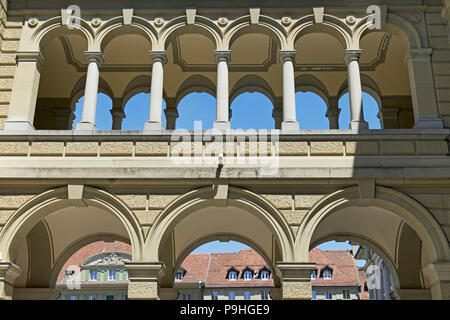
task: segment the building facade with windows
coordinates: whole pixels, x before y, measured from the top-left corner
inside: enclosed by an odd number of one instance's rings
[[[271,271],[273,299],[311,299],[314,264],[308,256],[311,249],[326,241],[344,239],[368,247],[383,258],[393,277],[396,299],[450,299],[450,150],[450,0],[384,0],[374,1],[222,0],[187,1],[137,0],[94,1],[90,0],[0,0],[0,299],[47,299],[53,296],[59,271],[72,254],[90,242],[119,240],[131,244],[133,260],[124,262],[128,275],[128,299],[176,299],[175,274],[187,254],[206,241],[237,240],[260,252]],[[232,125],[240,111],[233,102],[248,91],[266,96],[269,106],[265,111],[258,103],[246,103],[251,115],[238,117],[250,128],[257,115],[267,117],[272,126],[241,131]],[[295,99],[303,91],[321,98],[323,128],[306,131],[307,115],[321,107]],[[193,112],[182,108],[184,98],[199,91],[215,101],[209,111]],[[363,95],[373,96],[381,128],[368,125]],[[210,126],[186,130],[179,123],[193,115],[196,120],[207,114],[213,118]],[[121,130],[134,111],[140,122],[137,130]],[[151,95],[133,109],[128,102],[141,92]],[[101,126],[101,118],[108,119],[108,126]],[[327,278],[337,270],[322,272]]]

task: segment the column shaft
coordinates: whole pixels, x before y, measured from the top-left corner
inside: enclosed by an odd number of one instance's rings
[[[296,119],[295,82],[294,65],[295,51],[280,51],[280,60],[282,64],[283,70],[283,116],[282,131],[299,131],[299,124]]]
[[[35,130],[33,125],[39,85],[41,69],[43,62],[42,55],[38,52],[19,52],[17,55],[17,61],[18,65],[16,70],[9,109],[8,113],[8,117],[5,123],[5,130]]]
[[[368,123],[364,121],[364,117],[362,99],[362,90],[360,74],[359,62],[359,58],[362,51],[360,50],[346,50],[345,55],[345,61],[347,65],[348,73],[348,87],[350,104],[351,118],[351,129],[359,130],[362,129],[368,129]]]
[[[228,64],[231,58],[231,51],[215,51],[215,55],[217,66],[217,82],[216,105],[216,121],[213,128],[221,130],[225,130],[230,128],[229,115],[229,83]]]
[[[87,52],[85,53],[88,58],[88,68],[86,80],[84,100],[82,115],[82,119],[77,125],[76,130],[95,130],[96,128],[95,119],[96,115],[97,101],[100,73],[100,67],[104,60],[102,54],[99,52]]]
[[[150,112],[149,120],[145,126],[145,130],[156,131],[163,131],[162,119],[163,97],[164,68],[164,65],[167,61],[167,55],[165,51],[151,51],[150,54],[152,58],[153,63],[152,70],[151,87]]]

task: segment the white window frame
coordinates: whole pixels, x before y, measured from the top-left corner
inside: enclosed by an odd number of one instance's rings
[[[251,299],[252,295],[251,292],[252,291],[244,291],[244,300],[252,300]],[[247,298],[246,294],[247,296],[248,294],[248,299]]]
[[[253,279],[253,272],[251,270],[247,270],[245,271],[244,272],[244,280],[248,281]],[[249,274],[249,278],[248,276]]]
[[[96,270],[90,270],[90,281],[97,281],[97,275],[98,271]],[[95,274],[94,278],[93,275],[93,274]]]
[[[176,278],[174,278],[178,281],[184,280],[183,279],[183,273],[184,272],[180,271],[176,273]]]
[[[261,280],[269,280],[270,278],[270,272],[266,270],[262,270],[260,276]]]
[[[116,277],[116,270],[108,270],[108,280],[111,281],[115,281]]]
[[[228,276],[229,280],[234,281],[238,280],[237,279],[237,271],[233,270],[231,271],[229,271],[229,275]],[[233,273],[233,277],[232,275]]]
[[[333,279],[332,278],[332,273],[330,269],[327,269],[323,271],[323,278],[327,280]]]

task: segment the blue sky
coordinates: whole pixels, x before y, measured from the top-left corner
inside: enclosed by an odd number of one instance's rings
[[[244,93],[237,97],[231,104],[232,115],[231,122],[232,129],[274,129],[275,125],[272,115],[273,106],[270,100],[265,96],[259,93]],[[176,129],[194,130],[194,121],[202,121],[203,130],[212,129],[215,118],[216,103],[214,97],[206,93],[192,93],[182,99],[178,107],[179,116]],[[325,115],[326,111],[326,103],[317,95],[310,92],[297,92],[296,97],[297,120],[302,130],[329,129],[329,122]],[[149,117],[149,110],[150,94],[141,93],[131,98],[125,107],[126,118],[122,122],[122,130],[142,130]],[[112,100],[104,94],[99,94],[97,106],[96,120],[97,130],[112,130],[112,119],[110,111],[112,107]],[[369,124],[369,129],[381,129],[380,122],[377,116],[379,110],[375,99],[367,93],[363,93],[363,102],[365,119]],[[227,243],[221,243],[217,241],[202,246],[193,251],[193,253],[235,252],[248,247],[240,243],[231,241]],[[350,121],[350,111],[348,93],[339,100],[340,115],[339,124],[341,129],[348,129]],[[323,250],[351,250],[351,246],[346,243],[331,241],[318,246]],[[80,121],[81,117],[83,98],[77,103],[75,124]],[[166,120],[163,112],[162,121],[165,127]],[[357,265],[364,264],[360,260]],[[162,108],[165,109],[165,101]]]

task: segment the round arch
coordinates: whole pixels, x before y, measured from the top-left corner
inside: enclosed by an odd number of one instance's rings
[[[328,109],[330,105],[330,100],[328,91],[323,83],[316,77],[312,75],[308,74],[298,76],[295,80],[295,88],[296,92],[300,91],[303,92],[308,91],[312,92],[316,94],[323,99]]]
[[[381,112],[383,111],[382,102],[382,98],[381,100],[382,95],[381,91],[375,81],[371,79],[368,75],[362,74],[361,75],[361,83],[362,91],[367,93],[371,95],[376,101]],[[341,85],[337,96],[338,100],[344,95],[348,92],[348,81],[346,80]]]
[[[210,79],[203,75],[192,75],[182,83],[177,92],[175,104],[177,108],[179,104],[183,99],[183,98],[192,93],[199,93],[204,92],[209,94],[214,97],[216,97],[216,87],[214,83]]]
[[[125,110],[125,108],[129,100],[139,93],[151,93],[151,76],[145,75],[140,75],[130,81],[123,93],[122,96],[122,110]],[[164,90],[163,91],[163,99],[167,101],[167,96]]]
[[[67,247],[66,250],[57,257],[51,273],[49,288],[54,288],[56,285],[57,279],[60,272],[67,260],[74,255],[77,251],[90,244],[99,241],[111,242],[114,241],[120,241],[131,245],[130,240],[123,237],[119,235],[111,234],[95,234],[97,235],[88,236],[80,239],[74,242]]]
[[[370,205],[390,212],[404,221],[416,232],[429,256],[430,262],[437,261],[445,261],[449,259],[450,255],[447,239],[439,225],[432,215],[421,205],[417,201],[398,191],[384,187],[376,187],[376,197],[370,201]],[[306,216],[298,231],[295,244],[295,252],[298,254],[297,259],[307,259],[309,250],[314,233],[320,223],[327,217],[339,210],[357,206],[367,206],[367,200],[361,199],[358,187],[353,187],[338,191],[326,197],[316,204]]]
[[[8,261],[14,260],[12,254],[16,248],[14,248],[15,245],[14,240],[16,236],[22,237],[26,236],[35,225],[44,218],[56,211],[74,206],[73,202],[68,199],[68,187],[63,187],[45,192],[33,198],[19,208],[8,220],[0,234],[0,250],[4,255],[4,259]],[[124,203],[116,197],[108,192],[90,187],[84,187],[83,192],[83,201],[89,207],[97,208],[102,210],[116,218],[125,229],[128,235],[133,254],[133,261],[140,261],[142,256],[141,252],[143,240],[138,221]]]
[[[160,257],[160,249],[165,239],[167,239],[176,226],[187,217],[202,209],[208,208],[217,206],[214,200],[213,190],[209,188],[202,189],[193,191],[173,201],[158,217],[151,229],[144,245],[143,254],[146,259],[150,261],[159,261]],[[275,242],[278,247],[282,261],[294,261],[294,253],[293,251],[294,239],[289,227],[283,216],[267,201],[259,196],[249,191],[233,187],[229,187],[228,193],[227,208],[233,208],[240,209],[247,212],[262,223],[272,232]],[[187,247],[192,247],[193,243],[200,241],[202,237],[196,239],[187,245]],[[265,249],[264,256],[270,256]]]
[[[230,106],[236,98],[240,95],[246,92],[258,92],[264,95],[271,101],[272,105],[275,105],[275,101],[276,97],[270,85],[261,77],[257,75],[246,75],[238,80],[231,91],[230,98]]]

